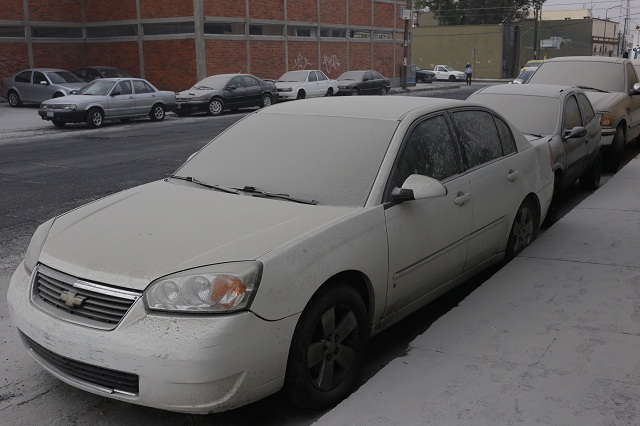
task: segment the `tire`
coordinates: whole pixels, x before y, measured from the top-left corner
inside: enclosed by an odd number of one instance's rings
[[[380,94],[381,96],[385,96],[387,94],[387,90],[386,86],[382,86],[380,90]]]
[[[599,151],[591,164],[585,172],[580,176],[579,181],[580,187],[583,189],[592,191],[597,189],[599,186],[601,178],[603,162],[602,153]]]
[[[603,165],[604,170],[611,173],[615,173],[618,169],[620,165],[622,159],[623,151],[625,143],[625,136],[624,131],[621,127],[617,127],[615,135],[611,145],[607,147],[606,151],[604,152]]]
[[[65,127],[66,123],[67,122],[56,120],[52,120],[52,124],[57,127],[60,128],[61,128]]]
[[[322,409],[336,404],[347,396],[357,377],[362,365],[369,337],[368,317],[363,300],[354,288],[341,281],[323,288],[309,301],[296,326],[290,348],[283,390],[283,395],[293,404],[312,409]]]
[[[305,99],[306,95],[306,94],[304,90],[300,90],[297,95],[297,99]]]
[[[104,122],[104,113],[98,108],[93,107],[89,110],[86,116],[86,122],[90,128],[98,128],[102,126]]]
[[[350,95],[353,96],[358,96],[359,94],[359,90],[356,88],[352,88],[350,92]]]
[[[452,75],[451,74],[448,78],[449,81],[456,81],[456,77]]]
[[[214,98],[209,102],[207,110],[207,114],[211,116],[219,116],[223,113],[224,109],[224,102],[219,98]]]
[[[333,95],[333,88],[329,88],[324,96],[329,97]]]
[[[9,91],[7,96],[8,98],[8,102],[11,107],[19,107],[22,103],[20,97],[16,91],[12,90],[10,91]]]
[[[264,94],[262,97],[261,103],[260,106],[262,108],[272,105],[272,97],[268,94]]]
[[[539,225],[539,220],[536,207],[534,203],[530,198],[526,198],[519,207],[514,219],[507,243],[506,252],[506,260],[508,261],[512,259],[528,246],[536,239]]]
[[[425,83],[425,81],[423,77],[419,76],[417,77],[416,78],[416,83]]]
[[[165,110],[163,105],[161,104],[155,104],[152,108],[149,114],[150,119],[155,122],[164,120],[166,113],[165,115]]]

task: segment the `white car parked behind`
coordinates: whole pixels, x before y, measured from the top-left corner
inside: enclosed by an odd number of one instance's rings
[[[305,99],[314,97],[331,96],[338,93],[339,87],[337,80],[329,79],[323,71],[319,70],[299,70],[295,71],[290,71],[281,76],[276,82],[276,86],[279,94],[279,100]]]

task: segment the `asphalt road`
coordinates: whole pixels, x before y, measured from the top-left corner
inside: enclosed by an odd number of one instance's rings
[[[9,279],[25,252],[31,235],[38,225],[51,217],[115,192],[165,177],[175,171],[182,162],[220,132],[245,115],[241,112],[214,118],[205,116],[181,118],[170,115],[162,123],[152,123],[147,120],[110,124],[101,129],[90,130],[81,125],[68,126],[63,130],[48,126],[26,131],[0,132],[0,294],[0,424],[23,425],[40,424],[63,425],[202,425],[207,424],[244,425],[258,422],[262,425],[310,425],[323,414],[295,408],[283,403],[275,396],[230,412],[201,416],[177,414],[132,405],[89,394],[69,386],[46,373],[27,355],[7,315],[6,295]],[[466,283],[372,339],[365,366],[358,382],[362,385],[389,361],[404,354],[409,342],[426,330],[432,322],[455,306],[497,269],[493,269]],[[415,93],[411,96],[435,96],[463,99],[482,85],[476,84],[452,90]],[[560,209],[561,217],[588,194],[576,187],[567,191]],[[637,149],[627,150],[628,159],[637,154]],[[24,108],[24,114],[35,114],[34,108]],[[8,104],[0,104],[0,117]]]

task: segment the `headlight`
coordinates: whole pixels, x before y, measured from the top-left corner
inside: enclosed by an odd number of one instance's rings
[[[235,262],[203,267],[167,276],[151,284],[145,292],[144,297],[145,304],[148,309],[156,311],[174,311],[188,313],[225,313],[243,310],[248,308],[259,283],[262,269],[262,264],[258,262]]]
[[[27,250],[23,264],[30,275],[31,274],[38,262],[41,251],[55,218],[53,218],[38,227],[32,237]]]
[[[611,114],[608,112],[604,112],[601,114],[600,121],[600,125],[603,127],[613,127],[613,123]]]
[[[72,104],[64,104],[66,105],[61,105],[61,108],[64,110],[76,110],[77,106]]]
[[[286,92],[292,92],[293,90],[293,88],[291,87],[287,87],[289,88],[278,89],[279,91]]]

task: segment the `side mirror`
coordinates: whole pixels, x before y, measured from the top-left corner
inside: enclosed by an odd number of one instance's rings
[[[75,90],[71,90],[69,93],[69,95],[72,95],[77,93],[79,91]]]
[[[562,139],[565,140],[575,138],[585,137],[587,135],[587,131],[585,127],[579,126],[577,126],[571,129],[564,130],[562,134]]]
[[[406,179],[401,188],[394,188],[391,195],[394,201],[399,202],[424,199],[437,198],[442,197],[447,195],[447,188],[434,178],[422,175],[413,174]]]
[[[640,94],[640,83],[635,83],[633,86],[633,93],[631,94]]]
[[[237,86],[235,85],[234,85],[227,86],[227,89],[230,90],[236,90],[237,88]]]
[[[114,97],[115,96],[121,95],[121,92],[119,91],[112,91],[110,95],[110,96]]]

